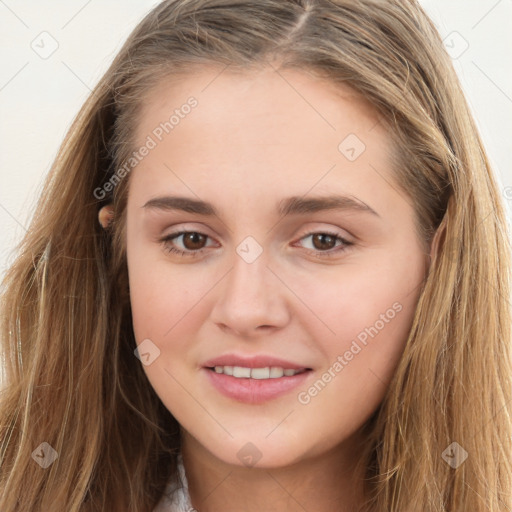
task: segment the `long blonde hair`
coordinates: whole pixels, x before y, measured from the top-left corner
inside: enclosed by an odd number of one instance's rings
[[[137,26],[76,117],[52,167],[28,231],[2,284],[1,337],[5,384],[0,399],[0,510],[8,512],[122,510],[132,512],[151,511],[163,494],[166,483],[175,478],[180,441],[178,424],[156,395],[133,352],[136,345],[132,329],[125,252],[125,211],[129,174],[101,201],[95,194],[134,151],[132,138],[143,98],[162,79],[209,61],[243,70],[277,56],[281,67],[309,71],[357,90],[377,109],[393,140],[396,181],[414,204],[419,234],[428,245],[436,234],[438,248],[423,286],[404,353],[383,402],[365,427],[369,440],[359,462],[366,469],[367,510],[377,512],[500,511],[512,509],[512,380],[510,290],[510,250],[502,199],[453,66],[432,23],[415,0],[261,0],[257,2],[222,0],[170,0],[162,2]],[[110,231],[104,231],[96,220],[99,208],[112,200],[117,215]],[[35,462],[38,453],[54,454],[44,442],[56,451],[57,459],[45,469]],[[447,462],[455,450],[468,456],[457,468]]]

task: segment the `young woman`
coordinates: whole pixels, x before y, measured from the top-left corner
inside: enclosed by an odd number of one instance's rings
[[[499,512],[512,508],[512,370],[510,344],[510,255],[504,212],[496,182],[451,62],[433,25],[415,1],[279,0],[232,2],[225,0],[177,0],[161,2],[136,28],[76,118],[51,171],[31,226],[3,283],[2,336],[6,384],[0,399],[0,511],[232,511]]]

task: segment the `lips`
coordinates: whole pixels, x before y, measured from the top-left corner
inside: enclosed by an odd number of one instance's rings
[[[221,394],[233,400],[250,404],[261,404],[289,393],[298,386],[308,381],[314,373],[311,368],[294,362],[272,356],[261,355],[251,356],[239,356],[232,354],[227,354],[204,362],[202,370],[206,378],[205,384],[208,383]]]
[[[227,354],[211,359],[202,364],[204,368],[214,368],[217,366],[226,366],[250,368],[280,367],[284,369],[299,370],[311,370],[311,368],[305,365],[272,356],[263,355],[245,356],[241,356],[233,354]]]

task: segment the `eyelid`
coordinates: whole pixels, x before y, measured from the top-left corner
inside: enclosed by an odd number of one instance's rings
[[[310,228],[305,228],[305,231],[299,236],[294,239],[298,240],[308,235],[320,233],[328,234],[339,237],[348,243],[354,243],[357,238],[346,230],[338,227],[328,228],[323,228],[320,226],[316,227]],[[204,231],[209,229],[203,226],[197,229],[189,225],[179,224],[172,228],[176,230],[156,239],[158,240],[180,234],[194,232],[206,236],[211,239],[214,237]]]
[[[301,235],[294,244],[304,239],[317,234],[322,234],[330,236],[336,239],[341,241],[341,245],[335,245],[334,248],[323,251],[311,249],[304,249],[310,254],[312,254],[316,257],[325,257],[323,258],[335,257],[348,250],[356,244],[343,236],[339,233],[333,231],[327,230],[317,229],[313,229]]]
[[[330,227],[326,228],[321,226],[316,225],[306,229],[296,240],[303,238],[308,235],[321,233],[325,234],[329,234],[332,236],[338,237],[342,239],[348,243],[355,243],[355,237],[348,232],[344,229],[337,227]]]
[[[207,234],[197,230],[189,229],[182,229],[175,232],[169,233],[165,235],[158,240],[160,242],[165,246],[176,239],[180,237],[191,233],[198,234],[207,238],[208,239],[213,240],[213,237]],[[191,250],[177,248],[171,249],[167,247],[168,252],[178,252],[184,255],[190,255],[192,256],[200,254],[212,246],[213,245],[208,245],[202,248],[195,251]]]
[[[337,232],[319,228],[315,229],[311,229],[297,238],[294,244],[312,235],[321,234],[330,236],[342,242],[333,248],[324,251],[304,248],[307,253],[316,257],[325,258],[335,257],[350,249],[356,243],[349,240],[344,236]],[[179,254],[183,258],[189,257],[193,258],[198,256],[205,252],[211,245],[197,250],[179,249],[170,244],[171,241],[184,235],[192,233],[201,235],[211,240],[213,237],[198,230],[190,229],[179,229],[174,232],[169,233],[163,236],[159,241],[167,252]]]

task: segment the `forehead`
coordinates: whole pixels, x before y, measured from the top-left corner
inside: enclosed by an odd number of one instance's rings
[[[355,91],[304,72],[295,70],[279,70],[269,67],[243,72],[233,72],[228,68],[211,67],[162,80],[146,94],[135,131],[136,148],[142,147],[148,139],[152,139],[152,148],[136,167],[131,180],[150,193],[163,192],[166,188],[179,189],[183,192],[221,196],[227,188],[233,193],[251,190],[270,194],[285,189],[289,195],[302,195],[315,188],[315,192],[329,192],[332,187],[360,196],[382,195],[391,182],[389,163],[390,140],[374,109]],[[191,97],[195,103],[195,107],[189,107]]]
[[[260,126],[300,119],[309,123],[300,130],[308,133],[322,131],[340,132],[350,126],[355,130],[362,126],[374,127],[379,119],[374,107],[349,85],[335,83],[325,78],[319,78],[312,70],[280,69],[268,65],[244,69],[209,64],[200,68],[196,65],[188,72],[181,71],[158,80],[144,95],[135,128],[136,140],[141,141],[145,135],[153,130],[156,123],[165,122],[193,96],[201,107],[194,110],[194,117],[201,117],[202,122],[216,125],[217,130],[223,129],[218,120],[228,127],[230,122],[247,127],[243,120],[249,120],[255,131]],[[295,130],[293,124],[286,124],[280,135],[284,137]],[[340,127],[339,110],[343,110],[344,123]],[[255,126],[256,118],[261,121]]]

